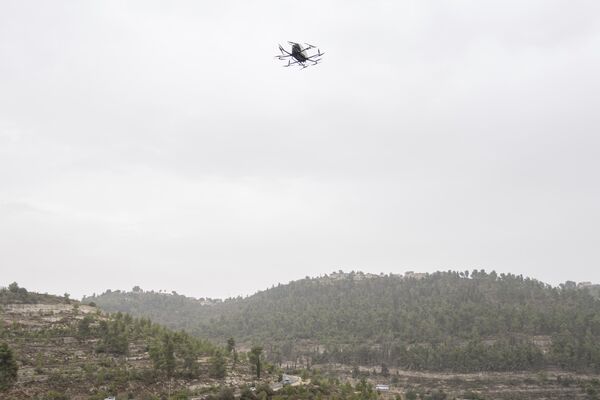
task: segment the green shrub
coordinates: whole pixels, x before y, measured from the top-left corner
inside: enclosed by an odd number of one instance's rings
[[[62,393],[52,390],[51,390],[47,392],[43,398],[45,400],[69,400],[69,398],[66,394]]]
[[[17,378],[18,367],[12,351],[9,346],[5,343],[0,343],[0,390],[5,390],[11,387],[15,382]]]

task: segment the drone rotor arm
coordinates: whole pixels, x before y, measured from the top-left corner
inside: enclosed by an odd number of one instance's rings
[[[279,44],[279,49],[281,52],[281,53],[286,55],[291,56],[292,54],[286,50],[280,45]]]
[[[305,58],[310,59],[317,57],[322,57],[320,56],[324,55],[324,53],[319,53]]]

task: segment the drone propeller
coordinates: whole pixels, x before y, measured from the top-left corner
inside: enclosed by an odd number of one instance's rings
[[[293,55],[286,50],[279,44],[279,49],[281,52],[282,53],[288,55],[286,56],[290,56]]]

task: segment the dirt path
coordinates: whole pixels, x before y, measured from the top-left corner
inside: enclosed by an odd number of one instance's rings
[[[479,381],[488,379],[497,381],[512,380],[523,380],[538,376],[541,371],[548,380],[556,380],[557,376],[578,378],[583,380],[600,379],[600,374],[582,374],[552,369],[537,371],[505,372],[487,372],[465,373],[442,372],[426,371],[418,371],[393,368],[389,368],[390,375],[397,375],[401,377],[405,377],[426,379],[446,381],[450,380]],[[351,373],[352,365],[336,364],[317,364],[312,367],[331,371]],[[379,371],[379,367],[369,366],[359,366],[360,371]]]

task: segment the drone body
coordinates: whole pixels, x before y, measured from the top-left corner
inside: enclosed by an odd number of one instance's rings
[[[283,67],[299,66],[303,69],[317,64],[321,61],[320,57],[324,54],[315,46],[305,43],[306,47],[304,47],[300,44],[295,42],[288,42],[291,46],[291,51],[287,51],[283,46],[279,45],[280,55],[274,56],[280,60],[286,60],[289,62]],[[315,48],[317,52],[311,55],[308,53]]]
[[[306,62],[307,58],[306,51],[302,49],[302,47],[297,43],[293,43],[292,46],[292,57],[296,59],[299,62]]]

